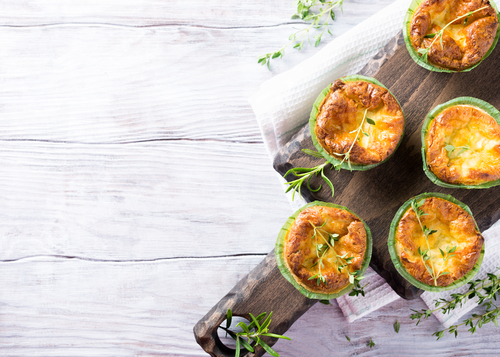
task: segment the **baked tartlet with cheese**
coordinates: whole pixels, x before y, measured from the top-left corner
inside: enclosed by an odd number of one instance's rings
[[[438,193],[425,193],[409,200],[398,210],[392,222],[388,242],[388,247],[393,263],[400,274],[413,285],[421,289],[431,291],[440,291],[453,289],[470,281],[479,269],[484,255],[484,240],[478,228],[470,210],[466,205],[450,196]],[[427,230],[427,240],[423,230]]]
[[[492,1],[482,0],[414,0],[410,6],[405,19],[404,32],[406,44],[412,58],[420,65],[430,70],[450,72],[469,70],[476,66],[492,52],[498,40],[498,18],[496,5]],[[426,60],[420,51],[424,50],[429,49]],[[443,36],[435,36],[443,29]]]
[[[486,188],[500,185],[500,113],[493,106],[479,99],[468,97],[460,97],[438,106],[431,111],[424,122],[422,130],[422,154],[425,173],[434,183],[440,186],[452,188]]]
[[[297,211],[287,221],[281,230],[277,240],[275,252],[278,266],[283,276],[303,294],[310,298],[321,299],[329,299],[338,297],[350,291],[353,287],[352,280],[349,276],[361,276],[368,267],[372,250],[372,240],[370,230],[363,220],[343,206],[318,201],[307,204]]]
[[[395,152],[403,137],[405,121],[403,110],[391,92],[375,79],[357,75],[342,78],[335,81],[318,96],[312,110],[309,122],[312,140],[316,148],[328,161],[345,169],[358,170],[366,170],[374,167],[385,161]]]

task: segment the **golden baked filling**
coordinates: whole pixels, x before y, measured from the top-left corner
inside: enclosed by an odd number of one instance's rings
[[[431,123],[425,140],[426,158],[429,169],[441,180],[447,183],[458,184],[475,185],[500,179],[500,126],[493,117],[484,111],[476,107],[468,105],[456,105],[443,110]]]
[[[460,71],[477,64],[488,51],[493,43],[498,29],[498,18],[495,10],[487,0],[426,0],[419,5],[411,19],[410,28],[410,41],[415,50],[428,48],[432,45],[428,53],[428,61],[440,67]],[[435,40],[432,36],[445,28],[443,36]],[[475,11],[484,7],[485,8],[467,17],[468,12]]]
[[[309,291],[329,294],[338,292],[349,285],[349,274],[361,269],[367,246],[367,234],[363,222],[353,214],[347,211],[337,208],[321,206],[313,206],[305,209],[299,214],[290,228],[284,240],[284,256],[287,267],[297,282]]]
[[[472,270],[480,255],[484,240],[481,234],[477,231],[474,219],[463,209],[457,205],[441,198],[433,197],[427,198],[419,208],[425,213],[419,217],[411,206],[398,223],[396,235],[396,251],[406,271],[418,280],[426,284],[436,286],[447,286],[459,279]],[[427,240],[424,232],[427,228]]]
[[[342,159],[342,155],[349,152],[349,159],[352,164],[367,165],[380,163],[390,156],[397,147],[404,129],[404,118],[403,113],[398,103],[388,90],[377,85],[364,81],[343,82],[339,79],[333,83],[330,91],[319,106],[316,119],[315,132],[318,142],[331,156]]]

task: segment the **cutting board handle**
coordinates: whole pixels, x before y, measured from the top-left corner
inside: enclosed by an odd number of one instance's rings
[[[239,316],[251,320],[249,312],[256,316],[263,312],[273,312],[272,320],[269,328],[269,332],[283,335],[297,319],[307,311],[314,304],[319,300],[308,299],[297,290],[282,276],[277,266],[273,249],[262,262],[236,284],[234,288],[225,296],[195,325],[193,330],[197,342],[206,352],[215,357],[234,357],[234,350],[227,347],[219,340],[217,329],[225,321],[228,309],[232,310],[233,316]],[[250,353],[243,349],[240,356],[262,356],[266,351],[259,346],[255,346],[255,353]],[[270,346],[276,343],[278,339],[266,337],[262,339]]]

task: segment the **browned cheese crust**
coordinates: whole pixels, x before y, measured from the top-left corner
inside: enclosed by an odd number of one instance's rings
[[[361,268],[364,258],[367,242],[367,235],[362,221],[354,215],[347,211],[331,207],[313,206],[302,211],[295,220],[288,232],[284,242],[284,255],[287,266],[297,282],[309,290],[315,292],[329,294],[338,292],[349,285],[349,278],[346,269],[353,272]],[[327,233],[338,234],[338,241],[334,242],[333,250],[328,248],[323,258],[322,274],[326,279],[326,283],[320,282],[318,286],[316,278],[309,279],[319,272],[318,256],[316,246],[318,244],[326,244],[326,240],[330,241]],[[336,255],[340,256],[347,254],[346,258],[353,257],[350,264],[338,271],[338,265],[344,264],[344,260],[337,260]],[[314,230],[312,224],[317,227],[322,227],[313,238]]]
[[[487,113],[473,106],[457,105],[444,110],[431,122],[425,143],[427,164],[430,170],[442,181],[453,184],[475,185],[500,179],[500,125]],[[446,150],[447,145],[449,150]]]
[[[393,153],[398,144],[404,129],[404,118],[403,113],[398,103],[388,90],[377,85],[365,81],[345,82],[339,79],[332,84],[332,88],[319,107],[315,128],[317,139],[321,146],[332,156],[342,161],[342,154],[348,153],[352,145],[352,149],[349,156],[351,163],[365,165],[375,164],[384,160]],[[374,121],[375,125],[369,124],[365,118],[361,131],[357,131],[366,113],[366,116]],[[369,135],[364,135],[363,131]]]
[[[454,19],[457,20],[445,29],[441,47],[440,39],[436,39],[428,54],[428,60],[439,67],[460,71],[470,67],[479,62],[490,48],[495,38],[498,26],[498,18],[494,9],[487,0],[426,0],[419,5],[412,18],[410,25],[410,39],[413,46],[416,50],[429,47],[435,38],[425,38],[424,36],[438,32]],[[488,7],[471,15],[464,24],[466,17],[458,19],[469,12],[480,9],[484,6]]]
[[[484,240],[481,234],[477,231],[474,220],[467,212],[457,205],[443,199],[434,197],[426,199],[421,208],[428,214],[420,217],[423,225],[436,232],[428,237],[431,259],[427,260],[427,264],[433,268],[436,276],[443,272],[450,272],[441,276],[437,280],[437,286],[447,286],[467,274],[475,265],[480,255]],[[426,268],[418,251],[419,246],[422,251],[429,249],[424,235],[415,213],[411,208],[404,215],[398,225],[396,236],[396,250],[405,269],[418,280],[426,284],[434,286],[434,281],[429,272]],[[439,249],[446,253],[448,248],[450,249],[456,246],[453,256],[446,261]]]

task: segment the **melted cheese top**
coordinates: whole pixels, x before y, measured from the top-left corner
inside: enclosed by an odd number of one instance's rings
[[[439,30],[443,28],[451,21],[458,17],[458,16],[451,11],[451,3],[445,3],[444,11],[436,7],[431,8],[429,12],[431,19],[431,24],[430,28],[433,29]],[[448,26],[445,30],[448,34],[458,44],[461,49],[464,49],[466,45],[466,33],[463,19],[459,24],[452,24]],[[438,42],[439,40],[435,41]]]
[[[500,179],[500,125],[487,113],[481,109],[468,105],[458,105],[444,110],[434,119],[429,128],[429,132],[426,138],[426,148],[428,165],[433,173],[444,182],[468,184],[473,185]]]
[[[481,61],[493,44],[498,28],[498,18],[495,10],[487,0],[424,0],[418,7],[412,17],[409,29],[409,37],[413,47],[417,51],[424,48],[429,49],[427,53],[427,61],[431,62],[433,66],[460,71],[471,67]],[[443,36],[439,36],[440,31],[444,29]],[[474,12],[470,17],[469,12]],[[434,37],[428,36],[435,33]]]
[[[367,244],[364,224],[354,215],[347,211],[337,208],[321,206],[314,206],[307,208],[300,213],[290,228],[284,240],[284,256],[287,267],[299,284],[311,291],[327,293],[335,293],[349,285],[349,278],[347,270],[351,273],[361,268]],[[316,276],[320,273],[325,277],[325,282],[318,281]],[[330,234],[337,236],[332,243]],[[344,260],[350,256],[349,264]]]
[[[399,222],[396,237],[396,250],[407,271],[417,279],[429,285],[435,285],[446,286],[465,275],[475,264],[479,256],[483,243],[483,238],[476,229],[474,220],[467,212],[457,205],[440,198],[433,197],[427,199],[421,208],[425,213],[420,219],[421,223],[431,231],[436,231],[426,237],[411,206]],[[428,269],[431,268],[438,279],[436,285]],[[429,258],[425,262],[418,250],[422,252],[426,251]]]
[[[332,88],[319,107],[315,129],[316,136],[321,146],[335,158],[342,160],[344,154],[350,151],[350,161],[355,164],[368,165],[378,163],[386,159],[396,148],[404,129],[404,117],[400,106],[387,89],[365,81],[345,82],[338,80],[332,84]]]

